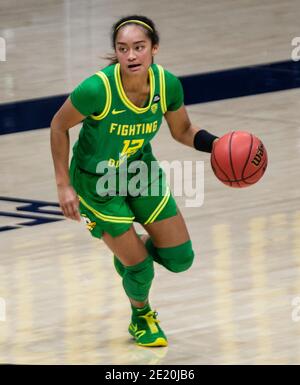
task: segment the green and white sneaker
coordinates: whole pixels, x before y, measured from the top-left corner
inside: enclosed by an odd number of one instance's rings
[[[135,338],[137,345],[144,346],[152,347],[167,346],[168,344],[167,339],[159,324],[160,321],[157,318],[157,312],[150,310],[149,305],[147,311],[148,312],[142,311],[146,308],[141,309],[133,309],[132,319],[128,329],[129,333]],[[139,315],[139,310],[141,311]]]

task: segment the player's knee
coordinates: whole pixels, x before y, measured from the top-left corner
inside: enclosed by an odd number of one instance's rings
[[[114,263],[115,268],[118,274],[122,277],[123,277],[125,272],[125,268],[121,261],[114,255],[113,261]]]
[[[148,298],[149,292],[154,276],[154,272],[153,261],[152,257],[148,256],[145,260],[135,265],[131,266],[124,266],[125,270],[123,277],[123,286],[125,291],[129,298],[131,298],[137,301],[143,301]]]
[[[188,270],[192,266],[194,258],[194,253],[191,242],[190,240],[182,244],[175,247],[167,248],[158,248],[157,250],[162,261],[163,266],[169,270],[169,271],[177,273],[182,272]]]
[[[173,260],[167,261],[164,265],[168,270],[172,272],[177,273],[183,272],[187,270],[192,266],[194,258],[194,253],[191,254],[181,255],[180,259],[178,258],[177,258]]]

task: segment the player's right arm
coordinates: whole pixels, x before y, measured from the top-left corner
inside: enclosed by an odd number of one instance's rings
[[[78,212],[79,201],[75,191],[70,184],[69,171],[69,129],[83,121],[86,117],[95,113],[99,114],[104,108],[106,101],[105,87],[101,78],[95,74],[86,79],[75,88],[69,97],[55,115],[52,120],[51,125],[51,147],[53,160],[54,164],[56,181],[60,206],[63,212],[66,217],[75,220],[80,220],[79,210]]]
[[[85,118],[73,105],[69,97],[54,116],[51,122],[51,148],[58,194],[59,202],[64,215],[68,218],[80,221],[80,217],[78,209],[79,201],[76,193],[70,183],[69,172],[69,129],[78,124]]]

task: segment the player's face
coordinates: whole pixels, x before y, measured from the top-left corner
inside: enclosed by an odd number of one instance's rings
[[[128,25],[121,28],[116,37],[115,49],[117,58],[123,72],[131,75],[136,74],[140,74],[143,72],[147,72],[149,67],[152,63],[152,58],[157,52],[158,46],[153,46],[151,41],[144,31],[142,27],[134,25]]]

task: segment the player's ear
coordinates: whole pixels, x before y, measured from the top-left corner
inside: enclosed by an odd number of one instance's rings
[[[160,45],[156,44],[152,46],[152,54],[154,57],[157,53],[159,48],[159,46]]]

